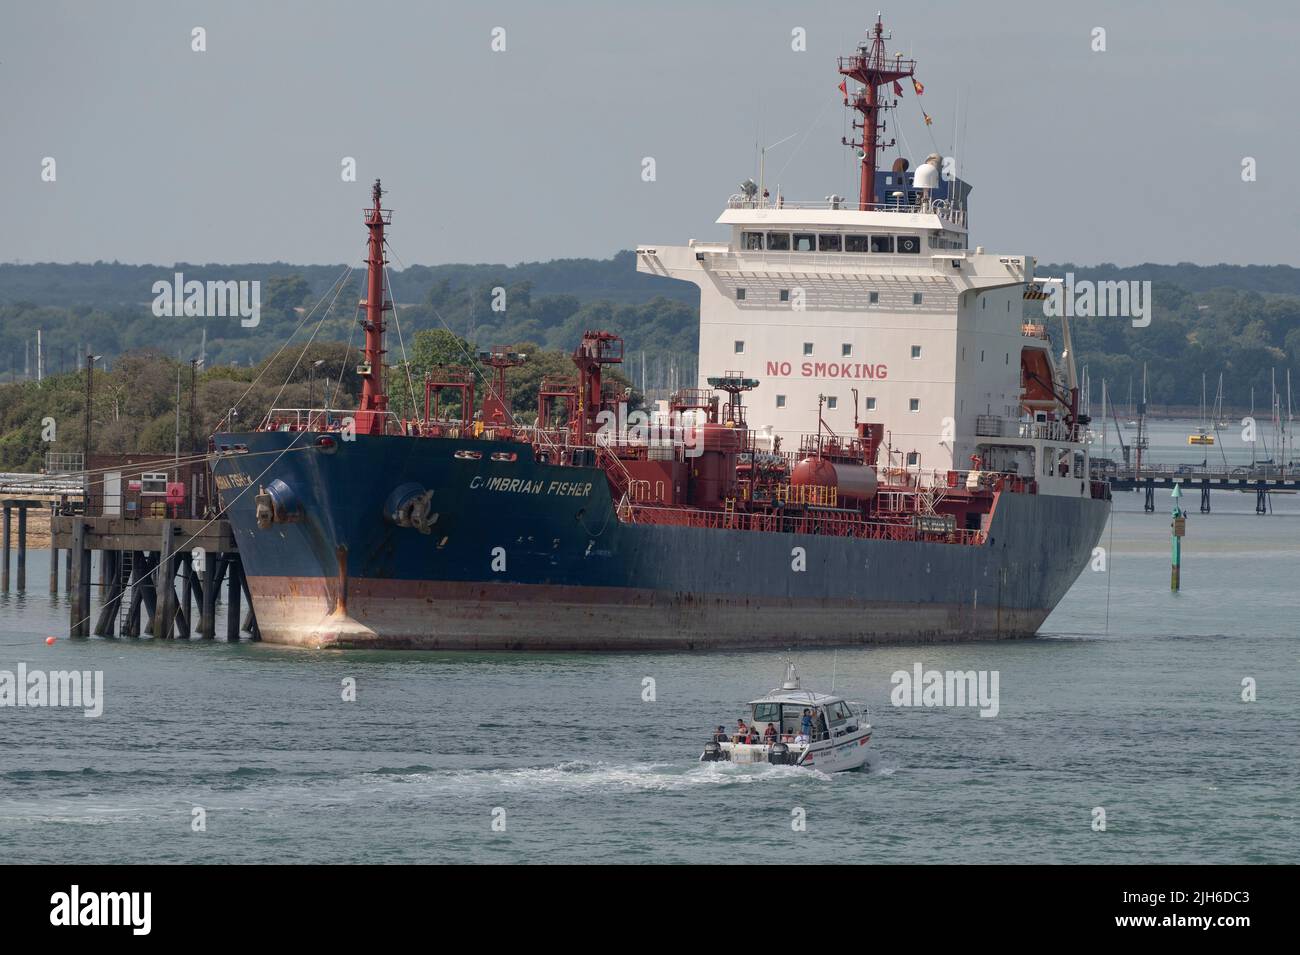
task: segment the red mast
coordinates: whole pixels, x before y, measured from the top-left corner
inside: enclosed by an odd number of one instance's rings
[[[363,382],[359,409],[356,418],[356,432],[360,434],[384,434],[388,397],[384,389],[383,369],[385,320],[384,312],[392,310],[392,303],[387,299],[384,289],[384,227],[391,222],[391,210],[381,209],[382,188],[377,178],[372,191],[373,206],[365,211],[365,222],[369,231],[367,293],[361,304],[365,306],[365,317],[362,322],[365,333],[364,355],[363,362],[357,369]]]
[[[839,72],[846,77],[857,81],[862,87],[851,94],[846,94],[845,102],[862,115],[861,121],[853,121],[854,129],[862,129],[862,139],[858,141],[842,138],[843,144],[861,149],[861,168],[859,210],[867,210],[874,202],[874,185],[878,151],[896,144],[892,138],[887,142],[877,135],[886,130],[878,114],[893,107],[880,99],[880,88],[914,74],[915,60],[886,57],[883,24],[878,14],[877,22],[869,33],[870,43],[861,43],[855,55],[839,58]]]

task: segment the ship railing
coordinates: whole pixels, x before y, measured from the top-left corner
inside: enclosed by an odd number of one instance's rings
[[[404,421],[394,412],[363,412],[353,408],[349,409],[321,407],[317,408],[272,408],[259,424],[258,430],[295,431],[343,431],[362,414],[382,415],[386,423],[385,434],[401,434],[404,430]]]
[[[963,226],[965,221],[965,210],[953,207],[945,201],[940,204],[912,203],[900,202],[870,203],[859,209],[859,204],[851,199],[841,197],[818,200],[790,200],[783,197],[751,197],[738,194],[730,197],[727,203],[727,209],[780,210],[847,211],[888,212],[910,214],[931,214]]]
[[[1070,443],[1081,443],[1079,439],[1079,429],[1061,421],[1041,422],[1027,422],[995,415],[976,415],[974,432],[977,437],[1014,437],[1039,440],[1049,440]]]
[[[945,521],[942,526],[909,519],[896,521],[867,520],[844,512],[814,511],[797,514],[766,512],[704,510],[640,504],[629,501],[619,509],[618,517],[626,523],[645,524],[777,533],[805,533],[833,537],[902,541],[928,541],[975,546],[985,543],[984,531],[959,528]]]

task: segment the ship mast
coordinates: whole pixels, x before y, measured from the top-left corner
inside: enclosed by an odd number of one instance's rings
[[[384,434],[388,399],[385,389],[383,371],[385,321],[383,313],[393,308],[384,291],[384,227],[391,222],[391,211],[381,208],[382,186],[377,178],[372,189],[373,206],[365,211],[365,223],[369,231],[368,253],[367,294],[361,303],[365,308],[365,317],[362,322],[365,333],[364,358],[357,372],[363,381],[359,409],[356,419],[356,432],[362,434]]]
[[[861,141],[842,138],[843,144],[860,149],[860,171],[859,210],[868,210],[874,203],[874,186],[878,152],[895,144],[895,140],[884,141],[885,124],[880,118],[880,113],[894,107],[880,97],[880,88],[914,75],[915,59],[902,59],[900,54],[887,60],[884,41],[889,38],[884,32],[882,20],[878,14],[877,22],[869,32],[870,42],[859,44],[857,54],[839,58],[839,73],[861,84],[861,88],[850,94],[846,91],[845,103],[861,114],[861,121],[854,120],[853,127],[862,131]]]

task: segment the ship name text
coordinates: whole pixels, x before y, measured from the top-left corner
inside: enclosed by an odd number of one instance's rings
[[[241,488],[249,486],[251,482],[248,476],[240,472],[233,472],[228,475],[216,475],[215,482],[219,491],[227,491],[236,488]]]
[[[496,492],[560,496],[586,497],[590,495],[592,488],[592,482],[547,481],[500,477],[485,478],[481,476],[474,476],[469,485],[471,489],[483,489]]]

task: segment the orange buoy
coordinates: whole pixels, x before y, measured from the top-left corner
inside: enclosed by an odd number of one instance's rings
[[[47,646],[51,646],[55,644],[56,640],[55,636],[50,636],[46,638],[45,642]]]

